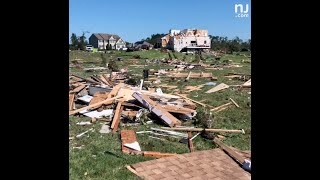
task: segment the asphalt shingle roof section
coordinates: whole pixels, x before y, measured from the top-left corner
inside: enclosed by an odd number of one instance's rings
[[[139,174],[140,178],[141,177],[148,180],[158,180],[156,179],[169,180],[181,179],[183,180],[188,179],[199,180],[203,179],[218,180],[251,180],[251,174],[247,172],[238,165],[235,161],[219,148],[216,149],[201,151],[190,153],[182,154],[175,156],[170,157],[166,157],[154,160],[143,162],[138,163],[130,166]]]

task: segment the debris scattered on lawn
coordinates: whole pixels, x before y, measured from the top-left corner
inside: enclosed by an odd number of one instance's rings
[[[216,82],[208,82],[203,85],[214,86],[216,85]]]
[[[165,59],[152,59],[145,62],[148,63],[165,63],[176,66],[173,69],[145,70],[147,77],[132,77],[132,74],[128,73],[128,68],[121,69],[117,71],[106,72],[108,68],[100,67],[83,68],[84,71],[102,71],[96,75],[91,75],[85,78],[75,75],[69,75],[69,115],[82,116],[86,116],[91,118],[90,122],[80,122],[75,124],[80,125],[92,125],[98,121],[104,121],[99,132],[103,134],[112,132],[114,135],[119,128],[121,139],[121,149],[123,153],[158,158],[169,158],[164,160],[169,162],[171,157],[174,161],[176,158],[183,159],[188,163],[190,157],[194,155],[195,148],[196,144],[193,144],[193,140],[201,134],[201,137],[210,137],[216,141],[226,138],[218,133],[246,133],[243,129],[239,130],[235,129],[214,129],[209,126],[205,128],[181,126],[181,124],[185,122],[190,125],[197,114],[199,104],[213,114],[233,106],[240,107],[235,100],[229,97],[230,102],[216,107],[203,103],[211,101],[210,97],[201,98],[204,94],[202,91],[205,86],[215,86],[204,93],[211,93],[232,87],[232,89],[251,88],[251,75],[236,73],[230,73],[225,76],[227,78],[247,81],[243,84],[237,85],[228,85],[223,83],[209,82],[198,85],[193,84],[194,79],[209,80],[218,80],[211,72],[201,72],[209,70],[221,70],[225,68],[241,67],[240,65],[232,62],[232,60],[227,60],[219,64],[210,65],[202,63],[202,61],[192,64],[176,59],[171,60]],[[136,134],[146,134],[150,138],[160,140],[165,142],[172,141],[185,143],[191,153],[180,155],[173,153],[165,153],[154,151],[145,151],[141,148],[137,139]],[[228,160],[223,161],[215,156],[219,156],[224,159],[228,159],[228,156],[221,154],[222,150],[218,149],[207,151],[213,159],[209,158],[211,162],[210,168],[212,164],[219,164],[213,168],[223,172],[228,165],[234,172],[226,171],[222,174],[214,174],[218,171],[211,170],[207,172],[208,178],[217,177],[222,179],[233,173],[238,173],[234,179],[248,178]],[[249,171],[251,170],[251,160],[245,157],[242,163],[243,168]],[[141,168],[132,168],[128,165],[129,170],[139,176],[142,171]],[[125,130],[125,127],[131,126],[127,129],[137,129],[133,126],[142,126],[146,127],[143,131],[135,132],[135,130]],[[81,137],[94,129],[92,128],[73,137],[69,137],[69,140]],[[196,173],[190,172],[190,174],[179,175],[178,177],[192,176],[197,178]],[[153,123],[168,127],[155,128],[148,126]],[[167,173],[155,175],[158,178],[166,178]],[[158,170],[156,174],[160,172],[164,168],[161,164],[158,168],[152,168]],[[200,160],[198,161],[205,164],[201,168],[205,170],[208,165]],[[182,83],[186,84],[183,89],[177,87]],[[223,148],[225,146],[220,143],[219,147]],[[239,154],[239,153],[231,147],[227,151],[231,149]],[[167,85],[171,82],[174,82],[174,85]],[[187,97],[195,97],[196,100]],[[138,67],[140,65],[129,65]],[[165,85],[163,82],[169,82]]]
[[[87,125],[91,125],[93,123],[89,122],[80,122],[75,124],[83,126]]]
[[[90,129],[84,132],[77,135],[76,134],[76,138],[80,138],[81,137],[87,133],[94,130],[93,129],[93,128]]]
[[[136,141],[132,143],[129,143],[123,144],[124,146],[130,148],[134,150],[141,151],[141,149],[139,143]]]
[[[80,111],[80,113],[86,116],[93,118],[98,118],[98,119],[100,118],[107,117],[111,115],[112,115],[113,111],[112,109],[105,109],[107,110],[103,110],[99,112],[96,110],[92,111],[88,111],[86,110]]]
[[[110,126],[105,124],[103,124],[100,131],[99,132],[103,134],[110,133],[111,131]]]
[[[84,95],[86,96],[79,97],[78,100],[82,101],[88,104],[89,104],[93,97],[89,95]]]
[[[73,149],[82,149],[86,146],[82,145],[81,146],[77,146],[71,148]]]
[[[247,88],[251,88],[251,79],[249,80],[242,85],[242,87]]]
[[[224,89],[229,88],[229,86],[223,83],[220,84],[214,87],[206,92],[204,93],[211,93],[219,91]]]
[[[232,98],[228,98],[234,103],[235,106],[239,108],[240,107]]]

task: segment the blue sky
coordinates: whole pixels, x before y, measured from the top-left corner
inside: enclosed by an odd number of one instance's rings
[[[231,39],[237,36],[244,40],[251,39],[251,0],[161,0],[69,0],[69,40],[72,33],[76,33],[79,37],[85,30],[91,33],[86,34],[87,40],[92,33],[102,33],[117,34],[126,41],[133,42],[149,37],[153,34],[160,33],[168,33],[170,29],[187,29],[185,28],[207,29],[210,35],[217,36],[226,36]],[[245,4],[249,4],[249,18],[242,18],[236,17],[234,4],[243,4],[245,10]]]

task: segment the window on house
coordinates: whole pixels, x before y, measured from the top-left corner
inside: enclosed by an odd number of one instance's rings
[[[206,41],[204,41],[204,44],[206,44]]]
[[[191,41],[191,43],[196,43],[196,41]]]

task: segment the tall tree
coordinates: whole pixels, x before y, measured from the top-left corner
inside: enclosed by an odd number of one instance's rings
[[[77,49],[79,41],[78,38],[75,33],[72,33],[70,40],[71,38],[71,49],[75,50],[76,49]]]
[[[79,47],[80,49],[81,50],[85,50],[85,46],[88,45],[86,43],[86,39],[84,31],[82,35],[82,36],[79,37],[78,49]]]

